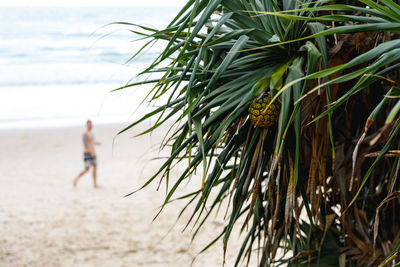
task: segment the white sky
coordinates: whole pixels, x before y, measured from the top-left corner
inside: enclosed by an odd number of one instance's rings
[[[183,6],[188,0],[0,0],[0,6]]]

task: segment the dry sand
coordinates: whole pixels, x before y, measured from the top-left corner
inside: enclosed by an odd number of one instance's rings
[[[98,156],[98,182],[101,189],[93,189],[91,176],[87,174],[80,180],[75,190],[72,185],[73,178],[83,169],[81,136],[83,128],[66,128],[23,130],[0,130],[0,266],[190,266],[193,259],[204,246],[220,233],[225,223],[221,216],[210,218],[199,236],[191,243],[191,231],[181,231],[190,215],[186,214],[174,227],[175,220],[184,202],[172,202],[153,223],[152,220],[165,196],[165,190],[156,191],[157,182],[133,196],[124,199],[122,196],[141,186],[157,169],[161,162],[149,160],[159,155],[156,148],[163,136],[160,132],[143,137],[131,138],[139,129],[134,129],[128,133],[117,137],[113,146],[113,139],[122,126],[118,125],[94,126],[95,138],[103,144],[97,148]],[[193,266],[222,266],[222,240],[194,261]],[[225,266],[232,266],[241,243],[236,232],[232,235]],[[180,191],[180,195],[201,183],[198,179],[193,179],[193,183]],[[178,176],[179,170],[173,173]]]

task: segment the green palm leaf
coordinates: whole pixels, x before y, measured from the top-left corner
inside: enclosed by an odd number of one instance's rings
[[[177,199],[187,199],[188,203],[182,212],[191,212],[189,223],[195,230],[195,237],[211,214],[224,202],[228,202],[226,225],[205,250],[222,237],[225,251],[234,228],[241,227],[243,234],[243,244],[237,255],[236,266],[257,252],[260,266],[283,263],[298,264],[319,264],[323,266],[339,266],[339,257],[351,260],[351,264],[366,265],[365,254],[375,265],[393,255],[400,231],[398,224],[389,225],[400,203],[391,202],[393,214],[381,217],[378,232],[386,233],[377,242],[376,251],[371,250],[371,221],[375,219],[377,201],[399,187],[396,178],[399,161],[385,157],[387,152],[398,148],[399,115],[400,105],[394,101],[400,64],[400,43],[397,35],[400,31],[400,6],[390,0],[376,2],[369,0],[345,3],[280,0],[247,0],[193,1],[187,3],[167,27],[161,30],[125,23],[135,33],[149,40],[145,47],[157,41],[165,42],[165,49],[153,63],[140,74],[161,73],[163,77],[129,84],[116,90],[125,89],[145,83],[154,85],[146,97],[150,102],[167,95],[165,103],[121,131],[126,131],[144,121],[156,116],[155,124],[141,134],[148,133],[168,121],[182,125],[166,139],[171,147],[171,154],[157,172],[142,187],[146,186],[160,176],[165,177],[167,194],[160,211],[171,202],[182,182],[190,178],[200,165],[202,176],[198,190]],[[268,119],[270,109],[280,105],[279,119],[276,124],[265,129],[254,125],[249,118],[249,106],[268,94],[273,100],[255,111]],[[170,172],[174,164],[187,159],[188,166],[179,178],[171,177]],[[292,255],[290,259],[279,259],[278,253],[286,255],[289,250]],[[371,150],[379,150],[373,160],[366,156]],[[357,34],[356,41],[349,34]]]

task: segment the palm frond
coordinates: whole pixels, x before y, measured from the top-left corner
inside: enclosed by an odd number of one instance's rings
[[[142,82],[155,85],[148,93],[148,101],[154,101],[166,95],[164,104],[122,130],[121,133],[146,120],[156,117],[154,125],[141,134],[147,133],[172,119],[173,126],[181,125],[165,139],[171,147],[171,154],[161,167],[142,187],[146,186],[160,176],[166,178],[167,195],[161,209],[173,200],[179,186],[199,168],[202,174],[198,189],[192,193],[177,199],[188,199],[188,203],[182,212],[192,212],[188,224],[195,229],[194,237],[212,213],[217,210],[222,202],[228,202],[226,225],[206,249],[222,237],[226,251],[233,228],[238,227],[244,232],[243,244],[237,255],[236,266],[258,252],[260,266],[286,264],[319,264],[323,266],[337,266],[347,261],[353,264],[373,266],[396,258],[400,233],[398,221],[399,201],[385,201],[398,191],[399,158],[395,152],[400,149],[398,134],[400,129],[399,79],[400,41],[400,6],[391,0],[376,2],[370,0],[350,1],[346,4],[329,1],[253,0],[190,0],[168,26],[161,30],[130,24],[132,31],[150,40],[145,46],[158,41],[165,43],[165,49],[153,63],[140,74],[160,73],[163,77]],[[257,126],[249,119],[249,106],[268,95],[272,100],[257,111],[257,116],[268,116],[271,107],[280,106],[279,118],[276,124],[265,129]],[[184,160],[188,162],[186,170],[168,186],[174,164]],[[124,89],[142,84],[138,81],[117,89]],[[387,214],[376,217],[382,207],[386,207]],[[277,256],[282,252],[286,258]]]

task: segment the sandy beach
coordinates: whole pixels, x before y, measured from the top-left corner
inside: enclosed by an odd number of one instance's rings
[[[162,130],[143,137],[131,138],[141,130],[137,128],[113,139],[123,125],[94,125],[95,138],[103,144],[97,148],[98,158],[98,182],[101,188],[93,189],[91,176],[87,174],[80,180],[75,190],[72,185],[73,178],[83,169],[81,136],[84,127],[22,130],[1,130],[0,135],[0,213],[0,266],[189,266],[200,250],[217,236],[224,226],[223,215],[211,218],[192,243],[190,230],[181,232],[191,214],[187,213],[175,224],[177,216],[184,202],[173,202],[152,222],[165,195],[164,187],[156,192],[157,182],[145,189],[130,197],[123,198],[124,195],[140,187],[160,166],[161,161],[151,159],[160,155],[157,148],[163,136]],[[193,266],[222,266],[222,240],[213,247],[201,255],[194,261]],[[225,266],[232,266],[235,259],[235,253],[241,248],[237,233],[232,235]],[[178,193],[182,194],[194,186],[200,186],[200,180],[194,179],[187,189],[183,189]],[[178,175],[179,169],[174,174]]]

